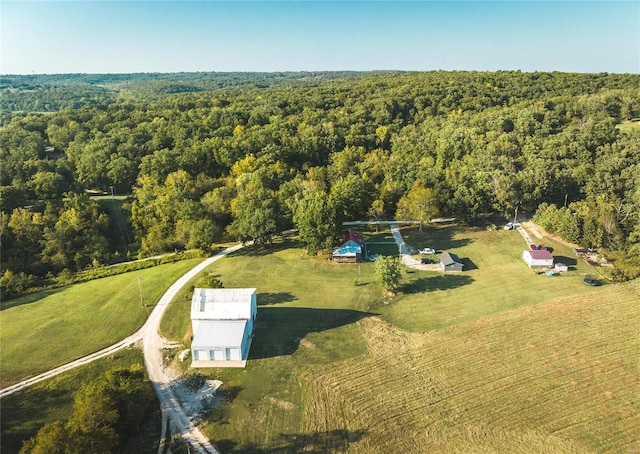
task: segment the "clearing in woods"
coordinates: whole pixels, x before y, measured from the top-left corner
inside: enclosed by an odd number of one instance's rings
[[[411,270],[403,276],[404,292],[391,299],[382,295],[374,283],[372,265],[336,265],[308,255],[288,242],[264,250],[248,249],[215,264],[212,269],[227,287],[252,285],[259,289],[258,323],[246,370],[221,369],[190,371],[223,381],[216,404],[203,418],[202,429],[221,452],[416,452],[417,446],[421,452],[618,452],[636,449],[640,434],[638,353],[640,345],[637,328],[640,323],[640,281],[592,289],[579,283],[586,265],[576,262],[574,271],[554,278],[532,272],[519,257],[526,244],[517,232],[448,228],[419,233],[403,232],[409,245],[426,242],[440,250],[450,250],[466,261],[468,271],[452,276]],[[169,310],[182,323],[173,323],[168,331],[188,348],[188,294]],[[544,239],[559,255],[568,254],[563,246]]]

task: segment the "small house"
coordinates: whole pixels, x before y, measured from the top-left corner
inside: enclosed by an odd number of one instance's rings
[[[248,358],[257,312],[256,288],[214,289],[196,288],[192,297],[191,314],[193,337],[191,348],[192,358],[192,367],[244,367]]]
[[[455,254],[447,252],[439,254],[440,265],[443,272],[459,272],[463,271],[463,264],[460,260]]]
[[[551,253],[545,249],[540,250],[527,250],[523,251],[522,257],[525,262],[531,268],[552,268],[554,259]]]
[[[332,260],[341,263],[357,263],[364,257],[366,257],[366,248],[363,236],[352,229],[348,229],[345,234],[338,247],[333,251]]]

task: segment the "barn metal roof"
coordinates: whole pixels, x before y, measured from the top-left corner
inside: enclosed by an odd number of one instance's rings
[[[247,320],[213,320],[211,321],[202,321],[198,326],[192,342],[192,348],[196,350],[200,348],[231,347],[240,347],[242,343]]]
[[[528,251],[524,251],[526,252],[530,255],[532,259],[539,260],[553,260],[553,257],[551,253],[547,250],[532,250]]]
[[[256,291],[255,288],[212,289],[196,288],[192,297],[191,314],[191,319],[220,320],[238,320],[251,318],[252,302],[252,298]]]
[[[460,260],[455,254],[447,252],[445,252],[438,255],[441,263],[446,266],[446,265],[450,265],[455,263],[462,264]]]

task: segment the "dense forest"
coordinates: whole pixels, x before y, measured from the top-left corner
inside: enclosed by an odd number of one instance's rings
[[[7,297],[54,281],[57,277],[134,257],[190,248],[210,249],[215,243],[230,239],[267,241],[271,234],[290,227],[300,228],[300,238],[311,253],[331,247],[343,220],[395,218],[427,221],[437,216],[451,216],[466,224],[476,224],[488,213],[511,218],[516,207],[533,215],[543,227],[583,247],[603,248],[617,263],[611,278],[626,279],[640,275],[640,128],[619,128],[640,116],[640,75],[498,72],[350,73],[208,73],[111,75],[1,76],[0,163],[2,292]],[[108,203],[94,194],[126,196]]]

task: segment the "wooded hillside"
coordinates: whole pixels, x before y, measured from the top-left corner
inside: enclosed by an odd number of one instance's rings
[[[127,257],[186,248],[210,248],[212,244],[228,239],[265,241],[271,233],[294,226],[311,233],[301,236],[312,252],[330,245],[342,220],[385,218],[428,220],[437,216],[454,216],[464,223],[475,224],[485,212],[511,218],[516,206],[532,214],[542,205],[537,217],[546,228],[585,247],[606,248],[617,260],[613,278],[624,279],[640,274],[640,130],[632,120],[640,116],[640,76],[608,74],[440,72],[414,73],[202,73],[107,75],[1,76],[2,124],[0,131],[0,176],[3,294],[12,295],[70,272],[119,261]],[[107,194],[106,200],[95,200],[86,190]],[[111,193],[129,198],[111,200]]]

